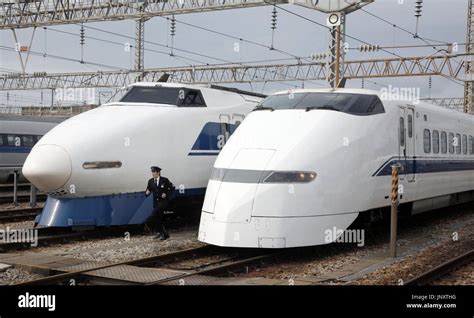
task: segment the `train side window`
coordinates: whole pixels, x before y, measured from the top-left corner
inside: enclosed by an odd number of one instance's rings
[[[423,140],[424,152],[426,153],[430,153],[431,151],[431,134],[429,129],[424,129],[424,136]]]
[[[402,117],[400,117],[400,129],[399,127],[400,135],[400,146],[402,146],[402,148],[405,144],[405,135],[404,118]]]
[[[469,137],[470,141],[470,154],[473,155],[474,155],[474,137],[472,136]]]
[[[413,117],[412,115],[408,115],[408,137],[411,138],[412,138],[413,134]]]
[[[444,154],[448,153],[447,152],[447,136],[446,132],[442,131],[441,134],[441,152]]]
[[[223,136],[225,143],[228,140],[230,132],[230,125],[228,123],[222,122],[220,124],[220,132],[221,136]]]
[[[8,146],[17,146],[17,147],[21,146],[21,138],[19,136],[13,135],[8,135],[7,138],[7,142]]]
[[[4,136],[2,135],[0,135],[0,147],[6,145],[6,143],[4,141]]]
[[[474,138],[473,136],[469,136],[469,148],[470,146],[469,154],[473,155],[474,153]]]
[[[439,131],[435,130],[433,130],[433,153],[439,153]]]
[[[33,147],[34,143],[35,143],[34,138],[34,136],[30,135],[24,135],[23,134],[22,139],[23,146],[28,147]]]
[[[35,137],[35,144],[43,137],[41,135],[37,135],[33,137]]]
[[[462,139],[462,150],[463,154],[465,154],[466,156],[467,152],[467,135],[463,134]]]
[[[456,134],[456,143],[457,141],[456,148],[456,152],[457,154],[461,154],[461,136],[460,134]]]
[[[454,133],[449,133],[449,137],[448,141],[449,145],[449,153],[452,154],[454,153]]]

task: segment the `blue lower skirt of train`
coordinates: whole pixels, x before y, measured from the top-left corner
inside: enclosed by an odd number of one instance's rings
[[[48,196],[41,214],[37,216],[35,222],[40,225],[55,227],[86,226],[106,226],[125,225],[140,224],[144,223],[151,214],[153,209],[153,201],[152,196],[146,197],[143,192],[98,196],[82,198],[56,198]],[[177,190],[171,197],[174,200],[185,197],[200,195],[204,194],[205,188],[187,189],[185,194],[179,194]]]

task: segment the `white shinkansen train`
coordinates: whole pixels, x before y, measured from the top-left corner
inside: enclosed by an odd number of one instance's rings
[[[362,212],[377,214],[390,204],[391,180],[391,166],[399,162],[402,166],[399,197],[402,211],[414,214],[474,199],[474,116],[446,109],[422,102],[412,103],[405,101],[382,100],[380,92],[356,89],[306,89],[289,92],[280,92],[265,99],[245,120],[220,153],[215,162],[211,178],[208,184],[201,216],[199,240],[214,245],[234,247],[269,248],[284,248],[332,243],[336,237],[328,240],[327,230],[346,230]]]
[[[171,208],[179,206],[179,202],[187,202],[191,198],[201,197],[201,203],[215,158],[226,141],[247,114],[261,101],[264,96],[238,90],[215,86],[204,86],[164,83],[137,83],[132,85],[120,102],[110,103],[78,115],[61,123],[49,132],[33,147],[23,167],[23,173],[37,188],[48,193],[48,199],[42,212],[35,221],[39,224],[49,226],[105,226],[143,223],[152,211],[152,197],[145,198],[144,192],[147,181],[150,177],[150,166],[159,165],[163,170],[163,175],[169,178],[176,187]]]

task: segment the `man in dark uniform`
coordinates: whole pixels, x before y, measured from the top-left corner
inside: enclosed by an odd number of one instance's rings
[[[152,165],[151,170],[153,177],[148,182],[147,187],[145,192],[146,196],[153,194],[153,205],[154,209],[150,217],[146,221],[145,225],[150,227],[154,227],[157,233],[159,234],[154,237],[162,240],[166,240],[170,237],[168,232],[164,226],[163,221],[163,215],[165,210],[168,205],[170,195],[171,195],[175,188],[173,184],[165,177],[161,177],[161,168]]]

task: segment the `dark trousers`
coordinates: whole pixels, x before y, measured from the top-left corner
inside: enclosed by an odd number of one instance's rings
[[[168,201],[166,200],[162,200],[155,202],[154,208],[152,213],[146,221],[146,225],[150,228],[151,228],[156,232],[160,233],[166,236],[169,236],[169,234],[165,227],[163,222],[163,218],[164,212],[168,205]]]

